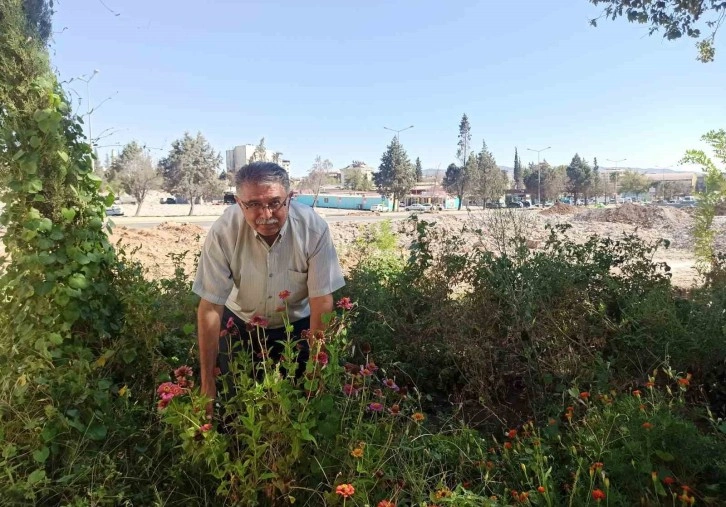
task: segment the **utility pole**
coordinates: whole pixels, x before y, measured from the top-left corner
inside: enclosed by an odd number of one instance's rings
[[[606,159],[607,161],[612,162],[616,164],[615,169],[615,203],[617,206],[618,202],[618,186],[617,182],[619,171],[618,172],[619,165],[622,161],[623,162],[627,160],[625,157],[624,159],[614,160],[610,159]]]
[[[402,129],[393,129],[385,126],[383,127],[384,129],[392,131],[396,133],[396,137],[397,141],[400,141],[399,135],[400,137],[400,132],[410,129],[414,127],[414,125],[411,125],[407,127]]]
[[[90,85],[90,81],[99,73],[99,69],[95,69],[91,75],[87,77],[85,76],[78,77],[77,79],[86,83],[86,114],[88,126],[88,142],[90,146],[91,150],[92,157],[91,161],[92,165],[92,170],[95,170],[95,161],[93,158],[94,149],[93,148],[92,127],[91,122],[91,116],[92,110],[91,106]]]
[[[538,158],[538,200],[537,202],[538,206],[541,206],[541,174],[540,157],[540,153],[547,150],[551,148],[551,146],[538,150],[529,148],[526,149],[530,151],[537,152]]]

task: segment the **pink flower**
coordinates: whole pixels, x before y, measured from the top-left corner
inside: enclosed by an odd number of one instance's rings
[[[160,395],[161,400],[167,403],[173,399],[174,398],[174,394],[165,392]]]
[[[356,395],[358,391],[352,384],[345,384],[342,389],[343,393],[347,396],[351,397]]]
[[[183,390],[180,386],[171,382],[166,382],[161,384],[157,390],[157,394],[161,397],[165,394],[170,394],[172,398],[177,395],[182,394]]]
[[[380,412],[384,409],[384,405],[382,403],[376,402],[372,402],[374,403],[370,403],[368,407],[370,411],[376,412]]]
[[[157,406],[159,410],[161,410],[165,409],[168,405],[170,401],[171,400],[165,400],[163,399],[159,401]]]
[[[210,423],[206,423],[201,426],[200,429],[201,432],[206,432],[212,429],[212,424]]]
[[[193,375],[193,371],[189,366],[185,365],[178,367],[175,371],[174,369],[174,374],[177,379],[190,377]]]
[[[269,322],[266,318],[258,315],[254,315],[256,316],[253,316],[249,323],[250,325],[258,327],[265,328],[268,326]]]
[[[366,377],[366,376],[370,376],[372,375],[372,371],[369,369],[365,367],[362,367],[359,373],[363,376]]]
[[[398,387],[393,379],[385,379],[383,382],[384,386],[396,392],[399,391],[399,387]]]
[[[365,367],[372,372],[374,372],[378,370],[379,369],[376,364],[372,361],[368,362]]]
[[[226,326],[227,330],[229,330],[233,328],[235,324],[234,319],[233,317],[229,317]]]
[[[383,393],[381,389],[378,388],[373,391],[374,396],[379,397],[383,397]]]
[[[328,363],[328,356],[326,352],[322,351],[314,355],[313,360],[317,363],[325,367]]]
[[[350,310],[353,308],[353,304],[350,299],[349,297],[342,297],[336,304],[337,308],[338,308],[346,310]]]
[[[288,290],[284,290],[279,293],[279,298],[284,301],[285,300],[291,295],[291,292]]]

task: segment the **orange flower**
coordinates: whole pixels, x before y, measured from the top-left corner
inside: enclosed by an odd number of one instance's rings
[[[425,420],[425,416],[423,413],[419,412],[415,412],[411,417],[415,422],[419,423],[424,421]]]
[[[686,387],[690,385],[690,374],[688,377],[684,378],[678,378],[678,380],[677,381],[680,386]]]
[[[517,430],[515,429],[510,429],[506,434],[507,437],[511,439],[515,438],[517,434]]]
[[[599,470],[603,468],[604,466],[605,465],[601,462],[594,462],[591,466],[590,468],[593,470]]]
[[[663,480],[663,483],[668,486],[669,486],[675,483],[676,481],[674,477],[670,476],[666,476]]]
[[[512,443],[508,441],[504,443],[504,448],[507,449],[511,449],[512,447]]]
[[[645,404],[641,404],[640,403],[639,408],[641,411],[645,411],[646,407],[646,405]]]
[[[678,499],[684,504],[693,505],[695,502],[695,497],[693,497],[689,496],[687,492],[682,493],[684,494],[678,496]]]
[[[653,426],[649,421],[648,423],[647,421],[643,423],[642,426],[644,429],[649,430],[653,428]]]
[[[632,391],[633,396],[634,396],[639,398],[641,395],[641,391],[639,390],[636,390]]]
[[[592,492],[592,497],[596,502],[600,502],[606,498],[606,495],[602,490],[598,489],[594,489]]]
[[[291,294],[292,293],[288,290],[282,290],[278,295],[279,299],[283,300],[283,301],[287,299]]]
[[[362,448],[358,447],[354,449],[353,449],[350,454],[355,458],[362,458],[364,454],[364,450]]]
[[[581,392],[579,395],[580,399],[585,400],[589,399],[590,397],[590,393],[586,391],[585,392]]]
[[[544,494],[546,490],[544,486],[539,486],[537,489],[538,492]]]
[[[378,507],[396,507],[396,504],[386,499],[387,500],[382,500],[378,503]]]
[[[347,498],[351,497],[355,493],[355,489],[353,485],[351,484],[342,484],[338,486],[337,485],[335,493]]]
[[[651,381],[645,383],[645,387],[650,388],[652,389],[655,385],[655,383]]]

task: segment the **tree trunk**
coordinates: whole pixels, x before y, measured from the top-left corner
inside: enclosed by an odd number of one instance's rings
[[[137,199],[137,207],[134,215],[135,217],[139,215],[142,204],[142,202],[141,201]]]
[[[194,211],[194,207],[195,197],[192,196],[190,199],[190,209],[188,215],[188,216],[192,216]]]

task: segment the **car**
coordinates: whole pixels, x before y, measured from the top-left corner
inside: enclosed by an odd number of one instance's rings
[[[504,204],[498,201],[494,202],[486,202],[485,204],[485,208],[491,209],[495,209],[504,208]]]
[[[160,197],[160,204],[176,204],[176,199],[173,197],[165,197],[167,198],[162,197],[161,199]]]
[[[235,195],[233,192],[225,192],[223,196],[223,204],[236,204]]]
[[[523,208],[524,206],[524,204],[520,201],[511,201],[507,203],[507,207],[510,208]]]
[[[106,215],[109,216],[123,216],[124,212],[120,206],[116,205],[112,205],[112,206],[106,208]]]
[[[370,210],[373,212],[388,212],[389,208],[385,205],[381,203],[377,204],[375,204],[371,206]]]
[[[431,204],[427,204],[415,203],[409,205],[405,207],[405,211],[416,211],[427,212],[432,210],[432,208]]]

